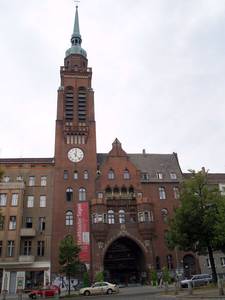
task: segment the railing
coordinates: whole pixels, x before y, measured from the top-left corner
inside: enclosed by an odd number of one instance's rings
[[[36,236],[36,230],[33,228],[21,228],[20,231],[20,236],[23,237],[32,237]]]

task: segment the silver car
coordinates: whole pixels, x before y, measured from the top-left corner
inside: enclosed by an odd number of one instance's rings
[[[90,287],[81,288],[79,292],[80,295],[85,295],[85,296],[101,294],[110,294],[119,292],[119,288],[116,284],[112,284],[107,282],[96,282]]]
[[[193,276],[191,277],[193,278],[182,280],[181,283],[181,287],[185,287],[184,288],[188,287],[188,283],[190,283],[192,287],[203,286],[201,285],[206,285],[212,282],[212,276],[208,274],[197,274]]]

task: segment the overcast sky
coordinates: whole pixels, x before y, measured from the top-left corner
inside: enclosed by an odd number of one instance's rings
[[[95,109],[97,128],[97,152],[108,152],[116,136],[122,143],[124,150],[129,153],[141,153],[143,148],[149,153],[168,153],[177,152],[182,170],[199,169],[204,166],[212,172],[225,172],[225,0],[81,0],[79,7],[80,28],[83,41],[82,46],[88,53],[89,66],[93,68],[93,88],[95,92]],[[74,21],[75,5],[72,0],[0,0],[0,57],[1,61],[0,84],[0,102],[1,108],[0,131],[0,157],[53,157],[57,93],[60,82],[59,69],[63,63],[65,52],[69,47]]]

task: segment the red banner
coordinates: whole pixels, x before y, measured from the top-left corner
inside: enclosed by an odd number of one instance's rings
[[[81,202],[77,204],[77,242],[81,249],[80,255],[79,256],[81,261],[89,264],[90,262],[90,238],[89,219],[89,207],[88,202]]]

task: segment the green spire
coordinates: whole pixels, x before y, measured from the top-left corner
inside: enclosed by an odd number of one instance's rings
[[[79,54],[85,57],[86,59],[87,54],[85,50],[81,47],[82,40],[80,32],[79,24],[78,7],[77,5],[76,7],[75,18],[73,32],[71,39],[71,46],[66,52],[66,57],[70,55],[71,54]]]

